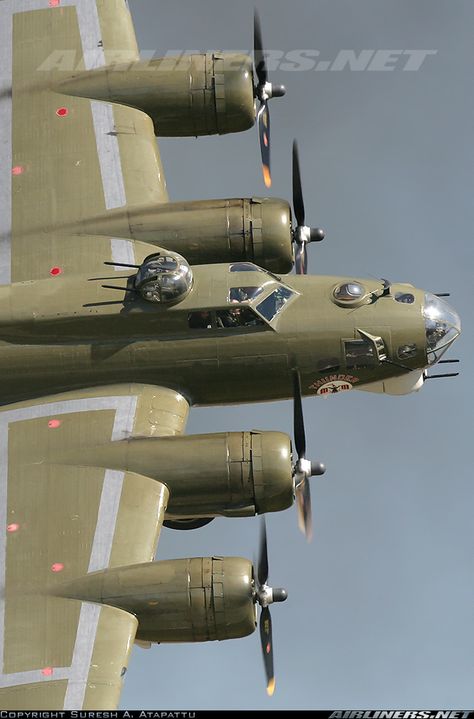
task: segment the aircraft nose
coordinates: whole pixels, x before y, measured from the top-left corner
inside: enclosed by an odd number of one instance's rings
[[[428,362],[430,365],[436,363],[448,348],[461,333],[461,321],[457,312],[444,300],[433,294],[426,292],[424,297],[423,314],[425,323],[426,347]]]

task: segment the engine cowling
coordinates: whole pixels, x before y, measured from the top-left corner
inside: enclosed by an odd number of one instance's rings
[[[192,265],[244,261],[250,261],[275,273],[288,273],[293,265],[293,254],[290,207],[286,201],[274,198],[255,198],[231,198],[168,203],[161,205],[131,207],[125,212],[108,213],[104,218],[95,218],[89,227],[85,224],[83,229],[121,237],[129,236],[134,239],[179,253]]]
[[[58,85],[58,90],[62,93],[114,102],[134,107],[147,113],[152,118],[156,136],[195,136],[238,132],[249,129],[255,122],[255,101],[251,58],[244,54],[212,52],[161,58],[121,66],[116,65],[92,71],[76,73]]]
[[[156,592],[154,598],[135,606],[134,612],[139,622],[137,639],[154,642],[197,642],[238,638],[252,634],[256,625],[256,608],[253,591],[253,572],[251,563],[244,558],[220,557],[209,557],[167,561],[161,562],[157,572],[158,582],[148,589],[144,587],[144,597],[149,597],[149,590]]]
[[[130,443],[128,458],[130,468],[139,473],[154,477],[168,486],[170,493],[166,516],[166,520],[226,516],[230,517],[247,516],[286,509],[292,504],[294,491],[291,461],[290,437],[283,433],[253,431],[194,435],[146,440],[136,440]]]

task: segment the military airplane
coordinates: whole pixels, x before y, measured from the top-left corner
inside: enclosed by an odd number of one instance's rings
[[[257,605],[261,605],[260,630],[269,694],[274,688],[273,655],[269,603],[286,599],[286,591],[269,588],[266,536],[263,531],[257,566],[239,557],[205,557],[153,562],[161,526],[193,530],[218,516],[241,517],[286,509],[296,499],[300,527],[311,538],[310,477],[325,472],[323,463],[308,461],[301,398],[356,389],[401,394],[419,389],[461,330],[459,317],[443,298],[404,283],[350,277],[307,276],[307,244],[324,239],[324,231],[307,226],[298,148],[293,146],[293,212],[287,201],[263,197],[169,203],[156,137],[220,134],[243,131],[257,123],[265,184],[271,185],[269,100],[284,95],[283,86],[270,83],[258,17],[254,26],[254,56],[216,52],[141,61],[126,0],[0,0],[0,313],[1,345],[0,431],[2,436],[1,509],[0,697],[2,708],[116,708],[132,643],[202,641],[242,637],[255,630]],[[294,401],[294,452],[288,435],[258,431],[183,436],[190,406],[287,399]]]

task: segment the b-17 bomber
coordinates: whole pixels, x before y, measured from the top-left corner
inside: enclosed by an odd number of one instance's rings
[[[307,226],[303,188],[304,166],[295,141],[292,158],[292,203],[267,196],[170,202],[156,138],[238,133],[257,125],[265,186],[271,187],[269,110],[286,92],[268,73],[259,18],[254,16],[254,55],[216,52],[188,54],[175,66],[168,57],[141,61],[126,0],[0,0],[0,426],[0,585],[0,705],[6,709],[115,709],[133,643],[198,642],[244,637],[259,625],[269,694],[275,689],[270,603],[286,600],[286,590],[269,587],[266,531],[262,530],[257,564],[240,557],[203,557],[154,561],[162,524],[177,530],[196,529],[219,517],[247,517],[285,510],[295,504],[298,523],[308,540],[312,533],[310,479],[327,471],[321,459],[308,459],[301,399],[354,390],[402,395],[418,390],[461,331],[460,318],[441,295],[383,278],[307,275],[309,245],[324,240],[324,230]],[[294,437],[273,430],[184,435],[189,409],[196,405],[222,405],[292,398]]]

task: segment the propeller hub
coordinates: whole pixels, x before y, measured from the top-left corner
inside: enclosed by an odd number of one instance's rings
[[[298,475],[311,476],[311,461],[304,458],[299,458],[295,466],[295,473]]]
[[[325,233],[323,229],[319,228],[312,228],[308,226],[302,225],[298,225],[294,231],[293,239],[297,244],[301,244],[311,242],[317,242],[322,241],[325,237]]]
[[[286,92],[286,88],[282,85],[273,84],[267,80],[264,84],[257,85],[256,89],[256,93],[257,97],[261,102],[265,102],[270,99],[274,97],[279,97],[284,96]]]
[[[286,601],[288,596],[287,591],[283,588],[273,588],[265,584],[260,586],[257,592],[256,597],[258,602],[262,608],[268,607],[271,604],[275,602],[281,602]]]
[[[276,602],[281,602],[285,601],[288,597],[288,595],[287,591],[283,588],[274,588],[273,591],[273,601]]]
[[[310,231],[310,241],[313,242],[317,242],[322,241],[325,237],[325,231],[321,228],[312,228]]]
[[[286,88],[284,85],[278,84],[273,84],[272,87],[272,97],[283,97],[286,93]]]
[[[294,231],[294,239],[295,243],[299,244],[303,244],[311,241],[311,228],[307,226],[303,225],[298,225]]]

